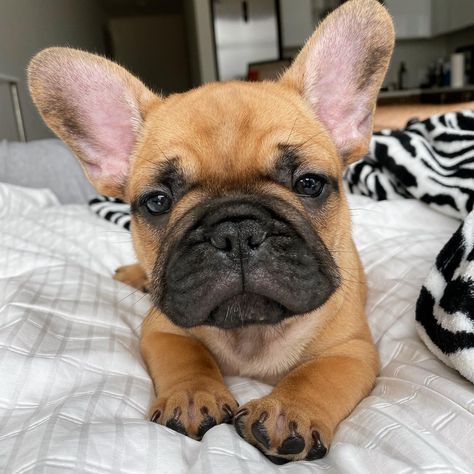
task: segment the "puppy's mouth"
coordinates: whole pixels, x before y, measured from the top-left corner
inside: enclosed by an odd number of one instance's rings
[[[211,311],[207,323],[225,329],[230,329],[255,324],[277,324],[282,320],[294,314],[281,304],[271,299],[264,296],[252,293],[241,293],[230,298],[224,301]]]
[[[309,221],[290,205],[275,198],[246,196],[237,198],[216,198],[189,213],[187,217],[188,222],[172,235],[169,246],[160,255],[155,267],[153,279],[157,284],[152,286],[151,293],[155,306],[159,309],[176,325],[187,328],[203,325],[216,326],[225,329],[236,328],[254,324],[277,324],[286,318],[311,312],[325,303],[339,285],[339,272],[331,255]]]

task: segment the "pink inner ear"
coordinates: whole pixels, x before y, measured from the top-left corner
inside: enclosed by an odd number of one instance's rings
[[[371,88],[371,77],[367,77],[366,87],[360,85],[360,69],[368,50],[358,31],[351,31],[352,27],[345,22],[339,22],[328,31],[324,31],[310,52],[306,63],[305,84],[305,94],[317,116],[325,125],[331,134],[336,145],[341,154],[347,154],[353,149],[363,145],[369,138],[372,126],[371,119],[373,92]]]
[[[73,112],[72,122],[77,124],[79,128],[75,141],[82,154],[83,161],[90,179],[94,181],[112,177],[118,181],[126,177],[129,165],[129,159],[135,145],[138,126],[141,120],[136,102],[120,76],[94,64],[88,63],[73,64],[67,76],[62,79],[66,82],[61,85],[65,94],[70,96],[64,98],[68,103],[68,110]]]

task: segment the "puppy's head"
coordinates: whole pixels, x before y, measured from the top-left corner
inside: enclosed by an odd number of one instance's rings
[[[376,98],[393,49],[393,28],[389,15],[376,0],[351,0],[332,14],[319,26],[291,67],[277,83],[253,83],[236,82],[211,84],[164,99],[153,94],[138,80],[116,64],[87,53],[64,48],[46,49],[35,57],[28,68],[31,94],[46,122],[76,153],[87,175],[99,192],[131,202],[134,244],[140,260],[152,280],[151,293],[155,305],[179,326],[215,325],[225,329],[250,324],[274,324],[289,316],[308,313],[324,305],[345,278],[338,266],[341,250],[350,239],[350,225],[341,179],[344,166],[362,156],[368,147]]]

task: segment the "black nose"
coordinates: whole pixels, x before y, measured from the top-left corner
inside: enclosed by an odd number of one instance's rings
[[[213,247],[227,254],[232,257],[242,256],[258,249],[267,237],[267,233],[263,225],[257,220],[244,217],[234,217],[227,220],[221,221],[213,226],[209,234],[209,240]]]

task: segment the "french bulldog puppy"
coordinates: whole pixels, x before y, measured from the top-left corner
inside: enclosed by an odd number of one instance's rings
[[[240,82],[213,83],[165,98],[155,94],[119,65],[89,53],[66,48],[48,48],[33,58],[28,70],[31,95],[46,123],[74,150],[88,177],[99,193],[124,199],[131,204],[133,242],[140,264],[118,272],[118,278],[148,288],[154,305],[142,325],[141,350],[156,388],[156,399],[151,410],[151,420],[199,440],[215,424],[233,421],[237,433],[276,462],[319,458],[325,455],[337,426],[371,390],[379,368],[378,357],[364,314],[366,291],[364,273],[351,236],[350,216],[341,178],[345,167],[361,157],[368,149],[376,100],[393,49],[394,33],[390,15],[377,0],[350,0],[323,20],[291,66],[277,82],[248,83]],[[223,375],[240,375],[275,384],[269,395],[239,407],[224,382]]]

